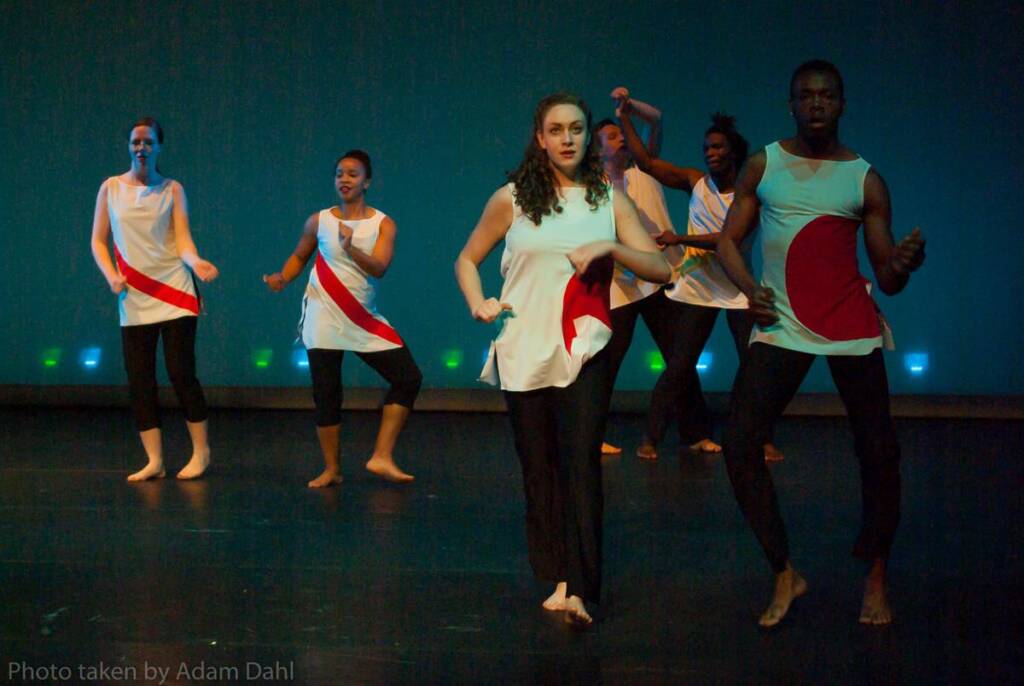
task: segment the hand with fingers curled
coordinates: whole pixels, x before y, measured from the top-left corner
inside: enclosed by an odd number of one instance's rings
[[[925,257],[925,240],[919,227],[915,227],[913,231],[902,239],[899,243],[894,246],[889,262],[890,267],[894,274],[903,275],[915,271],[923,264]]]
[[[271,291],[275,292],[279,292],[284,289],[288,282],[280,271],[269,275],[265,274],[262,277],[263,282],[267,284]]]
[[[204,259],[197,259],[192,266],[192,270],[199,279],[204,282],[208,282],[216,279],[219,274],[219,270],[211,263]]]
[[[343,223],[339,223],[339,235],[341,239],[341,248],[346,252],[348,252],[351,245],[353,234],[353,229]]]
[[[116,273],[108,282],[110,289],[114,294],[118,294],[127,288],[127,282],[125,277],[120,273]]]
[[[570,252],[567,257],[582,280],[586,282],[602,282],[610,279],[614,268],[614,263],[611,253],[615,246],[615,242],[606,240],[593,242],[582,245]]]
[[[759,326],[769,326],[777,322],[779,318],[775,308],[775,298],[773,290],[759,285],[754,291],[749,300],[749,312]]]
[[[491,297],[483,301],[473,312],[474,319],[486,323],[493,323],[504,311],[512,312],[512,305],[500,302],[498,299]]]
[[[630,114],[632,110],[629,91],[627,88],[620,86],[612,90],[610,96],[615,102],[615,116],[619,117]]]
[[[662,247],[666,247],[679,244],[681,243],[680,237],[672,231],[664,230],[659,233],[652,235],[652,238],[656,244]]]

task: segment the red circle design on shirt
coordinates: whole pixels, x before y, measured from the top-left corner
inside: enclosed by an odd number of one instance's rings
[[[792,310],[797,320],[809,330],[829,340],[843,341],[878,337],[881,333],[876,306],[866,289],[867,280],[858,272],[856,243],[860,220],[831,216],[820,216],[806,224],[794,237],[787,251],[785,269],[786,289]]]

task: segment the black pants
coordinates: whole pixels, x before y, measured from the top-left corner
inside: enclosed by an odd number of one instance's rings
[[[668,359],[671,350],[670,329],[666,321],[665,304],[668,300],[664,295],[663,290],[659,291],[638,301],[612,309],[610,315],[612,327],[612,336],[605,349],[609,358],[609,369],[610,381],[613,386],[619,370],[631,344],[638,318],[642,317],[664,359]]]
[[[121,326],[123,357],[128,379],[131,405],[137,430],[141,432],[160,427],[160,422],[156,370],[156,352],[158,341],[162,336],[166,370],[187,420],[191,422],[205,421],[208,415],[204,395],[195,372],[195,340],[197,325],[197,316],[186,316],[181,318],[145,325]]]
[[[522,467],[526,504],[526,530],[530,563],[537,578],[553,582],[567,581],[567,593],[594,602],[599,602],[601,586],[603,498],[600,448],[606,424],[611,385],[608,379],[608,355],[603,351],[585,365],[576,380],[566,388],[551,387],[525,392],[505,392],[517,453]]]
[[[651,403],[648,415],[647,438],[657,445],[664,437],[669,412],[674,406],[681,444],[689,445],[713,435],[713,421],[705,401],[696,367],[697,362],[711,334],[721,308],[694,305],[664,298],[665,321],[670,330],[667,335],[672,345],[670,353],[666,357],[666,369],[659,378],[652,392]],[[753,323],[745,309],[726,309],[727,320],[737,354],[739,366],[743,365],[748,349],[748,342]],[[764,442],[772,441],[772,428],[769,424]]]
[[[733,391],[732,407],[723,445],[728,473],[739,505],[776,573],[783,570],[789,558],[788,541],[770,474],[764,462],[759,435],[778,418],[794,395],[816,356],[755,342]],[[846,409],[855,438],[855,451],[860,464],[862,512],[862,527],[854,547],[854,555],[865,560],[888,556],[900,516],[900,453],[890,415],[888,383],[881,349],[864,356],[827,356],[830,371]]]
[[[344,350],[308,349],[307,353],[316,409],[316,425],[322,427],[340,425],[343,396],[341,373]],[[422,381],[422,374],[407,347],[403,347],[377,352],[355,352],[357,356],[372,368],[389,383],[390,387],[382,404],[398,404],[411,409],[418,394]]]

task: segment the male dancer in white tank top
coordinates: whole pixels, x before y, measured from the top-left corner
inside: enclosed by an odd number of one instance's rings
[[[807,584],[790,563],[787,537],[770,474],[760,458],[756,438],[767,423],[775,420],[793,397],[816,355],[824,355],[850,419],[861,476],[862,526],[852,553],[868,564],[859,622],[879,626],[892,622],[884,573],[900,514],[900,453],[890,416],[888,383],[881,351],[883,331],[865,279],[858,273],[856,239],[860,225],[876,281],[883,294],[896,295],[907,285],[910,274],[924,262],[924,241],[918,228],[895,245],[891,231],[891,204],[885,183],[876,170],[839,141],[838,126],[845,105],[842,79],[834,64],[815,59],[798,67],[791,78],[789,107],[797,127],[796,136],[773,143],[751,157],[737,181],[736,194],[716,250],[730,278],[746,295],[756,322],[747,361],[735,385],[732,410],[723,445],[728,472],[738,502],[776,574],[774,594],[759,624],[773,627],[785,616],[793,600],[806,592]],[[760,285],[753,279],[738,248],[759,222],[762,231],[763,273]]]

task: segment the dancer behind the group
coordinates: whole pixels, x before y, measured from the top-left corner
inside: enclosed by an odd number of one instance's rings
[[[894,246],[891,230],[891,205],[885,182],[874,168],[838,140],[838,125],[845,106],[842,77],[833,64],[815,59],[796,68],[790,83],[790,109],[796,124],[796,135],[771,144],[751,157],[737,181],[735,197],[717,251],[731,279],[747,295],[756,323],[746,363],[734,389],[734,401],[724,440],[725,461],[738,503],[761,544],[776,575],[774,595],[759,624],[770,627],[782,619],[794,599],[806,591],[806,583],[791,566],[787,538],[769,471],[761,458],[758,437],[778,417],[797,390],[816,356],[824,354],[852,426],[861,475],[862,527],[852,552],[869,564],[860,619],[863,624],[887,624],[892,620],[886,592],[885,570],[900,512],[900,453],[890,416],[888,385],[881,348],[883,337],[877,309],[866,287],[870,284],[858,273],[856,239],[858,228],[863,224],[865,245],[879,289],[890,295],[900,292],[924,259],[924,241],[918,228]],[[738,249],[759,220],[762,228],[763,276],[760,286],[753,280]]]
[[[664,324],[663,298],[651,296],[662,289],[662,285],[642,280],[630,271],[616,263],[612,281],[610,298],[612,337],[608,344],[609,368],[610,380],[613,385],[632,340],[638,316],[642,317],[662,355],[667,359],[671,345],[666,338],[668,328]],[[661,186],[657,181],[634,165],[619,125],[613,119],[605,119],[595,125],[594,133],[598,140],[601,159],[606,177],[615,190],[625,193],[634,203],[645,230],[653,236],[674,234]],[[650,156],[657,157],[660,149],[661,129],[661,111],[637,100],[630,100],[633,110],[649,127],[646,150]],[[611,96],[617,103],[630,98],[626,88],[618,87],[612,91]],[[622,449],[607,443],[602,443],[602,453],[618,454]],[[677,248],[669,257],[670,262],[676,261],[679,256]]]
[[[574,94],[558,93],[542,99],[536,109],[529,142],[520,166],[509,174],[509,183],[494,193],[456,262],[456,276],[473,317],[486,323],[502,318],[503,329],[494,342],[481,378],[502,384],[524,478],[529,558],[537,577],[557,583],[555,591],[543,604],[546,609],[564,609],[566,622],[585,626],[592,621],[583,602],[600,600],[603,502],[600,451],[611,389],[606,348],[610,338],[609,289],[613,259],[647,281],[664,282],[671,276],[668,265],[643,227],[630,200],[605,182],[596,142],[590,138],[591,114],[584,102]],[[500,266],[504,281],[500,300],[483,294],[478,266],[503,239],[506,243]]]
[[[193,275],[206,282],[216,278],[219,272],[213,264],[200,258],[190,232],[185,194],[181,184],[162,175],[157,166],[164,136],[160,125],[152,118],[141,119],[128,130],[128,149],[132,159],[130,171],[103,181],[98,193],[92,229],[91,248],[96,263],[114,293],[118,295],[123,354],[133,414],[148,461],[144,468],[126,477],[132,482],[165,476],[162,448],[156,372],[156,347],[162,336],[166,369],[184,413],[193,448],[191,459],[177,475],[178,479],[193,479],[202,475],[211,462],[207,437],[207,409],[203,392],[196,377],[194,344],[200,303]],[[113,260],[107,245],[112,234],[114,247]]]
[[[657,445],[664,437],[667,415],[674,406],[685,419],[679,420],[681,439],[695,450],[720,453],[721,447],[712,440],[712,418],[704,400],[696,365],[721,310],[725,310],[740,365],[745,359],[753,321],[747,311],[747,299],[729,279],[714,252],[726,214],[733,200],[736,176],[747,156],[748,142],[735,128],[735,118],[719,113],[712,115],[712,124],[704,133],[703,152],[707,172],[694,168],[680,167],[650,154],[637,135],[629,115],[638,107],[626,94],[620,107],[623,131],[631,153],[640,167],[662,183],[690,194],[687,234],[664,233],[656,239],[662,244],[687,246],[674,283],[666,290],[667,304],[662,305],[670,332],[666,336],[672,343],[672,351],[666,356],[666,368],[658,379],[652,394],[645,437],[636,453],[643,459],[657,459]],[[772,443],[770,430],[764,445],[766,460],[781,460],[783,456]]]
[[[305,293],[300,327],[302,341],[307,350],[316,410],[317,433],[325,464],[324,472],[307,484],[314,488],[330,486],[342,482],[339,461],[342,394],[341,373],[344,351],[353,351],[391,385],[383,401],[381,422],[373,454],[364,467],[372,473],[392,482],[409,482],[415,478],[398,468],[393,457],[394,446],[421,387],[422,375],[404,341],[375,308],[376,281],[384,275],[392,261],[396,231],[394,220],[366,203],[365,194],[372,180],[371,158],[362,150],[351,150],[340,157],[334,165],[335,187],[341,204],[312,214],[307,220],[297,246],[280,271],[262,278],[275,293],[299,276],[315,251],[316,258]]]

